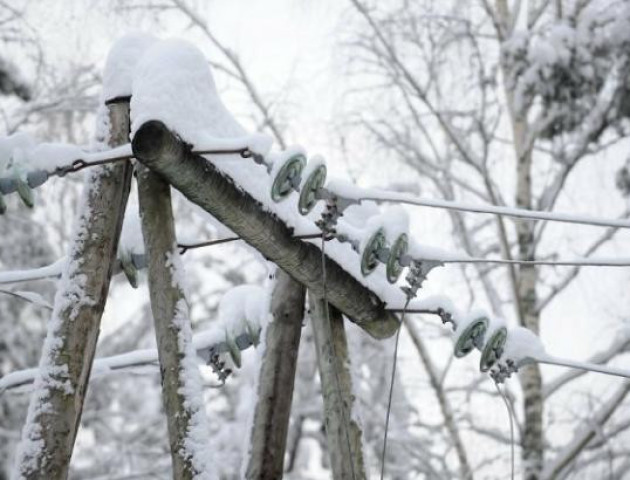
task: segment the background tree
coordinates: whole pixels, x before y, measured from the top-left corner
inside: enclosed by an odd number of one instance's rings
[[[339,79],[329,89],[349,92],[326,114],[336,146],[359,183],[374,183],[448,199],[545,209],[611,211],[627,216],[627,205],[614,190],[615,175],[623,192],[627,120],[625,103],[628,11],[623,2],[596,0],[588,2],[420,2],[396,1],[373,3],[351,0],[334,33],[345,48],[335,55],[352,76]],[[393,406],[387,472],[393,478],[506,478],[509,458],[507,415],[492,385],[474,369],[452,359],[447,332],[442,326],[409,318],[401,340],[400,369]],[[568,372],[543,383],[536,367],[523,371],[521,392],[510,381],[508,396],[518,408],[517,440],[521,440],[526,478],[622,478],[628,464],[627,440],[626,384]],[[237,49],[213,20],[213,4],[181,0],[155,2],[96,2],[87,9],[81,2],[67,2],[63,8],[104,28],[106,32],[66,32],[86,43],[93,35],[108,45],[122,32],[137,27],[161,36],[184,36],[206,51],[220,85],[251,130],[261,129],[273,135],[280,147],[298,141],[308,145],[304,130],[295,129],[297,111],[309,81],[295,89],[271,88],[254,74],[241,50],[262,55],[243,40]],[[19,31],[24,41],[9,44],[2,58],[17,66],[30,89],[28,102],[13,94],[0,100],[2,133],[29,130],[42,139],[87,144],[96,106],[103,48],[63,56],[30,27],[36,8],[53,9],[54,3],[24,2],[0,15],[0,32],[8,42]],[[88,397],[70,478],[167,478],[170,466],[157,369],[144,366],[93,381]],[[463,267],[456,276],[434,270],[424,292],[443,292],[467,304],[482,303],[497,315],[542,332],[544,340],[552,339],[558,304],[571,302],[583,277],[605,284],[627,281],[627,276],[593,277],[579,269],[476,267]],[[446,239],[472,255],[547,259],[614,251],[615,239],[628,239],[615,230],[565,229],[549,225],[448,213],[423,216],[418,238],[433,244]],[[30,218],[16,206],[2,220],[24,255],[0,248],[2,270],[47,264],[65,252],[79,181],[68,177],[40,189],[49,207],[36,209]],[[320,464],[328,469],[312,337],[307,323],[303,330],[286,465],[288,478],[321,478]],[[219,298],[231,285],[263,281],[268,270],[258,255],[237,244],[186,253],[195,330],[215,323]],[[367,462],[373,471],[380,467],[387,385],[391,370],[392,342],[375,342],[350,324],[348,334],[363,417]],[[211,426],[224,478],[238,478],[244,442],[233,432],[245,430],[256,363],[252,354],[244,354],[244,364],[221,389],[208,369],[204,369],[207,405],[213,412]],[[120,275],[114,279],[98,357],[153,346],[152,320],[143,288],[134,292]],[[2,373],[36,364],[47,314],[2,294],[0,309],[0,339],[8,339]],[[230,233],[175,195],[175,216],[183,239],[210,239]],[[11,457],[21,423],[26,395],[7,391],[1,397],[0,449],[4,458]],[[630,348],[630,342],[622,331],[595,359],[607,363]],[[628,307],[619,300],[597,302],[598,319],[625,315]],[[584,183],[584,177],[606,175],[609,190]],[[51,283],[23,287],[51,296]],[[253,29],[259,25],[242,10],[238,20]],[[603,347],[616,331],[609,325],[597,344]],[[293,83],[272,71],[275,86]],[[321,7],[337,11],[339,1]],[[132,200],[127,213],[138,211]]]
[[[483,1],[464,5],[459,2],[389,2],[385,5],[352,0],[357,22],[347,41],[353,82],[353,95],[362,107],[351,119],[347,132],[361,126],[383,157],[392,159],[418,175],[422,189],[442,198],[550,211],[573,194],[572,175],[583,164],[592,171],[599,168],[615,169],[601,165],[608,152],[620,152],[621,145],[627,145],[628,119],[628,10],[626,2],[604,1],[558,2]],[[497,269],[482,264],[461,269],[474,301],[479,291],[496,316],[507,317],[539,334],[546,308],[582,274],[579,267],[561,271],[543,267],[523,266]],[[457,245],[473,256],[497,255],[524,260],[552,258],[569,249],[566,235],[544,223],[468,217],[456,212],[448,212]],[[519,375],[522,395],[521,445],[523,470],[525,479],[554,478],[568,474],[588,441],[572,451],[570,461],[556,469],[569,452],[562,450],[563,441],[551,446],[545,432],[552,424],[549,414],[545,420],[545,388],[538,365],[524,367]],[[588,258],[619,233],[614,229],[572,237],[571,249]],[[625,219],[629,212],[612,192],[606,198]],[[627,342],[613,342],[606,361],[628,348]],[[432,361],[421,344],[415,342],[430,376]],[[622,384],[609,396],[625,398],[628,384]],[[454,447],[458,445],[456,429],[449,429]],[[443,387],[431,382],[439,398]],[[484,434],[478,427],[471,425],[473,431]],[[371,100],[365,103],[365,91]]]

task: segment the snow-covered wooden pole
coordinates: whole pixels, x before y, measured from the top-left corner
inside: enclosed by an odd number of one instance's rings
[[[305,288],[279,269],[271,300],[271,313],[273,318],[264,330],[264,350],[258,380],[257,400],[252,427],[246,468],[244,475],[247,480],[273,480],[282,478],[287,437],[303,317],[305,300]]]
[[[332,471],[334,480],[345,480],[366,479],[362,445],[362,431],[357,421],[357,416],[354,410],[355,399],[353,392],[347,341],[341,311],[328,304],[329,312],[327,317],[325,300],[309,291],[309,301],[311,321],[317,354],[324,407],[325,425]]]
[[[159,175],[140,165],[137,172],[140,212],[146,254],[148,261],[148,277],[152,312],[155,326],[162,384],[162,395],[166,412],[174,479],[184,480],[217,478],[212,472],[212,452],[208,443],[209,432],[204,409],[200,375],[197,364],[197,355],[192,343],[192,333],[189,316],[189,310],[183,286],[183,270],[177,246],[171,201],[170,186]]]
[[[322,295],[322,251],[314,245],[295,238],[291,229],[274,215],[265,210],[263,206],[249,194],[240,188],[203,157],[193,154],[187,146],[160,121],[148,121],[137,129],[131,146],[136,158],[150,168],[160,174],[191,201],[207,211],[286,272],[317,295]],[[327,256],[326,261],[328,300],[341,311],[375,338],[385,338],[390,336],[398,329],[399,321],[395,314],[386,311],[384,303],[373,293]]]
[[[107,296],[131,180],[131,166],[127,162],[93,168],[89,171],[75,231],[55,299],[55,303],[41,357],[39,374],[36,379],[16,461],[15,477],[19,479],[61,479],[67,477],[70,460],[80,420],[99,332],[101,319]],[[129,130],[129,102],[125,100],[108,104],[103,124],[109,124],[109,132],[105,132],[108,146],[115,147],[128,142]]]

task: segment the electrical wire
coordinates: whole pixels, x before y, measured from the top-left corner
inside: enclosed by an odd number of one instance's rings
[[[348,420],[346,416],[346,412],[345,405],[342,398],[341,391],[341,384],[338,371],[338,366],[335,355],[332,362],[340,408],[342,416],[343,428],[345,435],[348,450],[350,457],[350,463],[352,479],[356,480],[356,476],[354,468],[354,457],[351,445],[348,429]],[[322,299],[326,322],[330,339],[332,340],[332,325],[330,317],[329,306],[327,300],[326,272],[325,241],[325,235],[321,234],[322,270]]]
[[[481,263],[496,264],[525,265],[563,266],[586,266],[609,267],[626,267],[630,266],[630,259],[587,259],[561,260],[555,261],[541,260],[495,259],[473,258],[456,259],[434,260],[445,264],[452,263],[464,263],[477,264]]]
[[[386,414],[385,427],[382,452],[381,457],[381,473],[380,480],[384,479],[386,461],[385,460],[387,445],[389,425],[392,402],[395,377],[397,366],[397,358],[400,334],[405,317],[406,311],[412,296],[408,296],[407,300],[402,312],[399,328],[396,333],[394,351],[391,375]]]
[[[227,243],[242,240],[242,238],[238,236],[228,237],[202,242],[189,244],[183,243],[178,243],[177,245],[180,250],[180,254],[185,254],[188,250],[195,249]],[[293,238],[302,240],[317,239],[322,237],[322,233],[315,233],[313,234],[298,235]]]
[[[426,199],[393,192],[382,191],[371,191],[375,194],[358,195],[357,200],[368,201],[402,203],[432,208],[437,208],[477,213],[493,214],[521,219],[550,221],[577,224],[618,228],[630,228],[630,220],[601,219],[594,217],[569,214],[563,214],[490,205],[471,205],[457,202],[435,199]],[[122,155],[89,162],[82,159],[75,160],[68,166],[57,168],[54,173],[61,176],[79,171],[85,168],[135,158],[129,155]],[[192,151],[192,153],[199,155],[219,155],[238,154],[243,158],[255,158],[256,154],[248,148],[238,149],[220,149]]]
[[[549,356],[547,356],[540,358],[533,358],[534,361],[544,364],[551,365],[561,366],[578,370],[584,370],[617,377],[630,378],[630,371],[613,367],[605,366],[584,362],[573,361]]]
[[[587,225],[620,228],[630,228],[630,220],[601,219],[595,217],[567,214],[553,213],[549,212],[514,208],[490,205],[473,205],[443,200],[419,198],[393,192],[378,191],[371,195],[357,195],[356,200],[365,200],[369,201],[401,203],[426,207],[477,213],[484,213],[530,220],[538,220]]]
[[[512,409],[510,404],[505,394],[501,389],[498,383],[495,380],[494,384],[499,394],[502,398],[506,406],[508,412],[510,428],[510,440],[511,452],[511,479],[514,480],[515,476],[515,453],[514,426],[514,422]]]

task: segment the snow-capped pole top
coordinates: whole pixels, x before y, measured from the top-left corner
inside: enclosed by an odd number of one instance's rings
[[[132,84],[131,115],[131,138],[135,136],[136,131],[146,122],[153,120],[161,121],[174,131],[187,143],[194,146],[210,143],[214,137],[226,138],[241,137],[247,133],[226,109],[218,95],[210,67],[202,52],[191,43],[177,39],[169,39],[154,43],[145,53],[135,69]]]
[[[102,99],[105,104],[119,98],[131,97],[132,91],[132,80],[135,68],[145,52],[158,40],[152,35],[139,32],[125,34],[115,42],[111,48],[107,57],[103,74],[103,86]]]

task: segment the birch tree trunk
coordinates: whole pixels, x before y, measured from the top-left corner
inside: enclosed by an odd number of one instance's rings
[[[67,477],[73,448],[80,420],[100,328],[100,323],[107,296],[131,181],[131,167],[128,162],[92,168],[87,175],[83,200],[68,257],[56,295],[54,308],[41,358],[39,375],[36,380],[17,456],[14,477],[20,479],[62,479]],[[107,143],[112,148],[128,142],[129,131],[129,102],[108,104],[110,131]]]
[[[541,476],[544,465],[544,442],[543,421],[544,403],[542,387],[542,379],[539,364],[535,363],[523,367],[519,373],[519,378],[523,392],[524,410],[524,423],[522,445],[523,475],[526,480],[538,480]],[[518,292],[522,315],[521,324],[539,336],[540,330],[540,318],[537,308],[537,295],[538,271],[534,265],[520,265],[518,280]],[[518,154],[517,175],[517,193],[516,202],[518,207],[531,209],[532,205],[531,196],[531,151],[524,152],[519,147],[523,144],[515,140]],[[520,260],[535,260],[534,222],[517,222],[517,237]],[[518,125],[514,128],[518,131]]]
[[[331,305],[327,306],[324,300],[310,293],[309,298],[313,331],[317,353],[324,406],[325,425],[332,471],[334,480],[353,480],[366,478],[362,446],[362,431],[356,419],[356,415],[353,411],[355,400],[353,392],[347,341],[341,312]],[[325,308],[329,308],[329,319],[326,314]]]
[[[264,351],[258,381],[257,403],[255,408],[253,425],[250,440],[250,451],[245,473],[246,479],[274,480],[282,478],[288,429],[304,310],[305,296],[305,288],[282,271],[278,269],[276,282],[271,301],[271,312],[274,318],[265,328]]]
[[[206,479],[217,478],[211,472],[212,453],[208,444],[209,432],[203,404],[203,395],[195,351],[193,347],[188,305],[185,296],[183,284],[183,271],[177,247],[171,201],[170,186],[158,175],[142,166],[138,168],[138,190],[143,234],[148,264],[149,286],[152,312],[155,326],[162,383],[162,395],[166,412],[174,480]]]
[[[527,480],[537,480],[541,477],[544,465],[544,441],[543,420],[544,402],[540,369],[539,364],[535,363],[523,367],[519,372],[519,378],[523,392],[524,410],[524,418],[522,444],[523,478]],[[528,144],[528,126],[525,112],[517,112],[512,91],[505,87],[513,135],[513,146],[516,158],[516,207],[526,209],[532,209],[532,143]],[[538,301],[536,288],[538,281],[538,271],[535,265],[520,265],[517,281],[515,302],[518,306],[519,322],[538,336],[540,332],[540,315],[537,307]],[[518,221],[516,225],[519,259],[529,261],[535,260],[535,249],[534,222]],[[508,69],[504,66],[504,73]]]
[[[523,479],[528,480],[537,480],[541,478],[544,465],[544,439],[543,420],[544,402],[540,369],[538,363],[523,366],[519,373],[519,379],[523,391],[524,415],[522,444]],[[510,73],[510,67],[502,59],[503,85],[511,124],[513,148],[516,159],[516,207],[531,210],[533,206],[532,177],[532,154],[533,142],[528,138],[532,134],[528,121],[528,108],[517,109],[514,93],[506,81]],[[515,301],[520,324],[538,335],[540,331],[540,316],[537,306],[538,301],[536,288],[539,279],[537,267],[532,265],[521,265],[516,283],[516,296]],[[517,221],[516,226],[519,260],[534,260],[536,245],[534,233],[535,222]],[[496,0],[496,13],[503,30],[499,29],[498,34],[503,42],[507,33],[507,26],[512,24],[513,18],[519,11],[511,11],[506,0]]]

